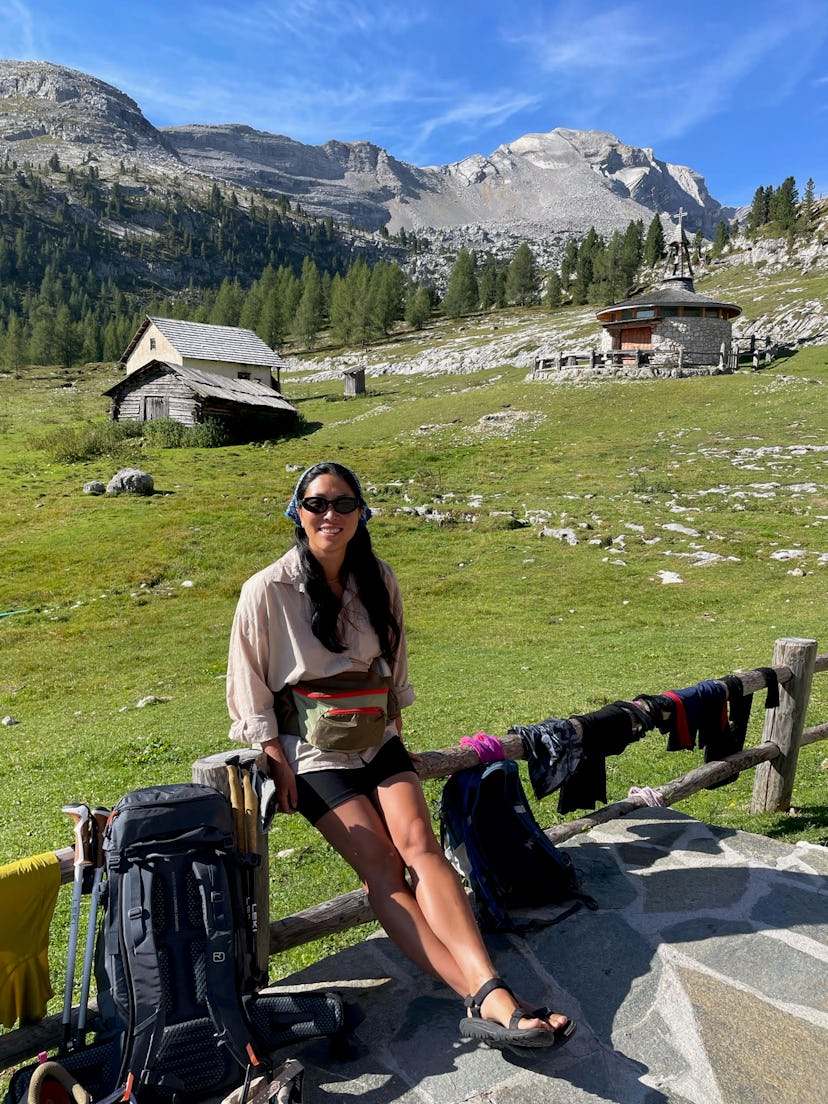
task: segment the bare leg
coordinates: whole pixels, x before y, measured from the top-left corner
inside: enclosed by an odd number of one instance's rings
[[[356,871],[365,889],[375,915],[397,946],[420,968],[443,981],[462,996],[466,991],[463,973],[443,943],[439,940],[425,920],[405,876],[405,869],[399,854],[391,841],[381,816],[368,798],[354,798],[321,817],[316,826],[325,838]]]
[[[409,772],[392,777],[377,789],[378,812],[367,798],[354,798],[322,817],[316,827],[358,872],[378,919],[399,948],[421,968],[443,980],[460,995],[472,993],[496,973],[458,877],[446,859],[432,829],[429,814],[417,776]],[[485,1018],[506,1024],[519,1004],[507,990],[497,989],[484,1000]],[[556,1028],[566,1023],[565,1016],[551,1016],[547,1022],[524,1016],[519,1026]],[[408,868],[412,886],[404,878]]]

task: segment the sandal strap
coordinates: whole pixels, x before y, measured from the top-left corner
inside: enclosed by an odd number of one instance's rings
[[[512,992],[508,985],[499,977],[493,977],[483,984],[475,994],[466,997],[464,1003],[470,1013],[472,1018],[481,1018],[481,1012],[482,1004],[490,993],[498,989],[503,989],[511,994]]]

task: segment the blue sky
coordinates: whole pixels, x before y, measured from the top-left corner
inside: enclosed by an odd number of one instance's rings
[[[705,176],[711,194],[725,205],[749,203],[758,184],[776,184],[794,174],[801,191],[812,176],[819,194],[828,194],[828,2],[824,0],[631,0],[621,3],[598,0],[407,0],[201,0],[0,0],[0,57],[45,60],[79,69],[111,83],[134,98],[153,125],[238,122],[316,145],[329,139],[374,141],[400,159],[420,165],[449,163],[474,153],[486,154],[528,132],[564,127],[605,130],[631,145],[652,147],[659,158],[692,167]]]

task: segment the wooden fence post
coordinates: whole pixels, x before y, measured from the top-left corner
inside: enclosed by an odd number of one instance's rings
[[[792,677],[784,686],[780,686],[780,705],[765,715],[763,742],[774,742],[782,752],[776,759],[759,765],[756,770],[751,813],[786,811],[790,808],[800,745],[815,665],[817,640],[794,638],[782,638],[775,641],[773,666],[786,666],[792,671]]]

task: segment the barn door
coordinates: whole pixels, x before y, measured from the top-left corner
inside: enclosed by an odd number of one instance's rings
[[[143,400],[143,421],[149,421],[169,417],[169,405],[167,397],[146,396]]]

